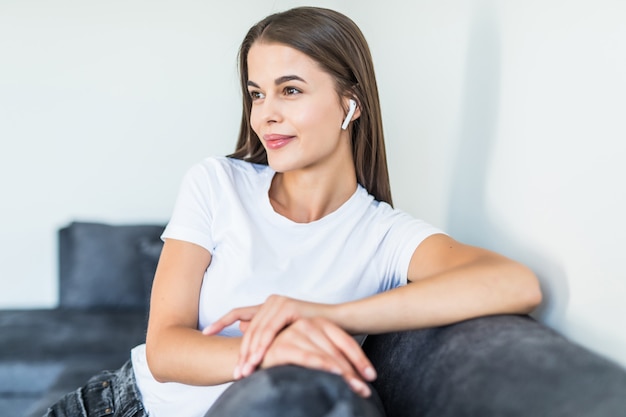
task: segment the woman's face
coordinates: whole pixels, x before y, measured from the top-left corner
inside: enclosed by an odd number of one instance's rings
[[[252,106],[250,118],[252,128],[258,136],[266,150],[269,164],[276,172],[304,170],[330,169],[332,172],[348,163],[353,167],[352,154],[349,133],[341,128],[347,106],[347,99],[340,99],[336,91],[334,79],[320,68],[316,62],[303,53],[283,44],[258,42],[251,47],[248,56],[248,90],[252,100]],[[358,111],[353,118],[358,117]]]

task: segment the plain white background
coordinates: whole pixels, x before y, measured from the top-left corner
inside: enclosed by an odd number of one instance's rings
[[[626,5],[622,0],[430,1],[399,1],[327,0],[311,4],[334,8],[353,17],[369,41],[377,68],[395,205],[444,229],[460,240],[493,249],[528,264],[540,276],[547,301],[535,316],[572,339],[626,365],[626,302],[626,274],[624,270],[626,193],[622,182],[626,175]],[[235,2],[183,1],[74,1],[0,0],[0,220],[0,308],[53,307],[57,302],[56,230],[74,219],[114,223],[166,223],[182,176],[188,167],[206,155],[232,152],[238,128],[240,95],[237,85],[236,50],[247,28],[267,14],[305,3],[298,1],[247,0]]]

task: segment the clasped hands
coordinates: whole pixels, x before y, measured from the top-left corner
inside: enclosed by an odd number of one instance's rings
[[[282,296],[272,295],[261,305],[238,308],[232,310],[203,330],[204,335],[215,335],[238,320],[243,334],[239,357],[233,376],[235,380],[251,375],[257,367],[263,368],[291,364],[334,373],[342,376],[352,389],[361,396],[368,397],[371,393],[366,381],[373,381],[376,377],[375,370],[357,342],[345,331],[330,319],[332,306],[301,301]]]

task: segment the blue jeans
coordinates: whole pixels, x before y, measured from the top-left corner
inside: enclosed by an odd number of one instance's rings
[[[48,409],[44,417],[144,417],[148,416],[142,404],[140,394],[137,388],[131,362],[127,361],[121,368],[113,372],[105,371],[91,378],[86,385],[66,395],[58,402]]]
[[[301,417],[380,417],[385,416],[379,399],[373,388],[371,397],[365,400],[353,392],[341,377],[330,373],[293,366],[282,366],[259,371],[248,377],[231,385],[209,410],[205,417],[271,417],[278,416]],[[48,410],[46,417],[147,417],[135,381],[131,364],[129,360],[123,367],[114,372],[106,371],[90,379],[85,386],[65,396]]]

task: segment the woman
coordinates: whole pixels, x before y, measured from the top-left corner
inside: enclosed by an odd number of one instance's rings
[[[484,315],[529,312],[540,302],[541,295],[536,278],[526,267],[489,251],[461,244],[433,227],[392,208],[378,95],[371,57],[365,40],[354,22],[334,11],[316,8],[299,8],[267,17],[250,29],[240,49],[241,86],[244,94],[241,130],[236,152],[228,158],[208,158],[190,170],[182,184],[175,210],[163,236],[165,242],[154,281],[146,344],[134,348],[131,361],[117,372],[94,377],[79,394],[71,394],[52,408],[49,415],[71,415],[71,408],[105,409],[117,416],[205,416],[238,415],[381,415],[377,398],[368,384],[378,376],[353,336],[438,326]]]

